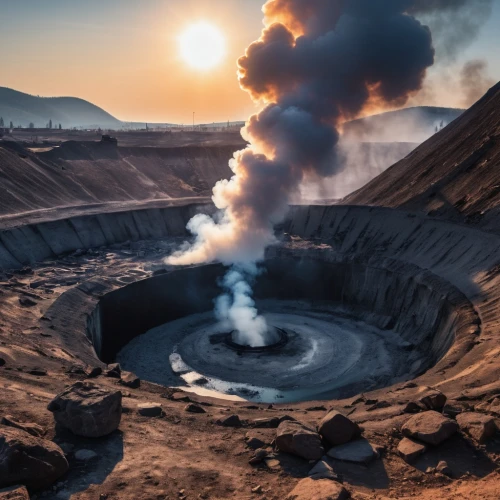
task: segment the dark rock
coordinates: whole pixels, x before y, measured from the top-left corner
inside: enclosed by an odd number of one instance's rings
[[[89,380],[90,379],[92,378],[96,378],[99,376],[103,373],[103,371],[101,367],[95,367],[93,368],[92,368],[88,375]]]
[[[37,424],[33,423],[23,423],[18,421],[11,416],[4,416],[0,422],[3,425],[16,428],[24,431],[35,437],[42,437],[46,431],[42,427]]]
[[[257,428],[278,428],[281,422],[280,418],[276,417],[272,417],[268,418],[263,418],[255,419],[253,422],[253,426]]]
[[[38,368],[33,368],[35,369],[28,370],[27,373],[36,376],[45,376],[47,375],[47,371],[46,369]]]
[[[48,410],[54,413],[55,422],[68,429],[76,435],[87,437],[101,437],[109,434],[117,429],[121,420],[122,408],[122,392],[111,390],[100,387],[90,382],[78,382],[57,396],[48,406]]]
[[[68,470],[68,463],[62,450],[53,442],[32,436],[22,430],[9,427],[0,427],[0,488],[22,484],[30,490],[36,490],[45,489],[49,487]]]
[[[263,449],[260,449],[256,450],[255,455],[249,460],[249,464],[252,465],[258,465],[264,462],[264,461],[268,456],[269,454],[267,450]]]
[[[24,486],[13,486],[0,490],[0,500],[31,500],[27,490]]]
[[[84,366],[80,365],[74,365],[67,369],[66,372],[67,374],[80,375],[87,375],[87,372]]]
[[[335,481],[342,482],[342,480],[340,476],[333,471],[332,467],[328,463],[323,460],[321,460],[311,469],[308,475],[311,479],[317,480],[326,479]]]
[[[296,421],[286,421],[281,423],[277,430],[276,441],[276,445],[279,450],[299,456],[308,460],[319,460],[324,454],[324,449],[322,445],[320,436],[317,432],[301,423]]]
[[[307,478],[300,481],[292,491],[287,495],[286,500],[346,500],[350,498],[350,494],[343,486],[336,482],[326,479],[315,480],[311,478]]]
[[[119,383],[124,386],[129,388],[136,389],[140,387],[141,383],[141,382],[140,378],[135,375],[134,373],[130,372],[122,372],[121,378]]]
[[[354,439],[358,438],[361,434],[361,430],[358,425],[337,411],[331,411],[322,420],[319,427],[319,433],[333,446],[344,444]]]
[[[419,401],[426,409],[430,410],[434,410],[440,412],[442,412],[448,398],[442,393],[440,391],[432,390],[422,397]]]
[[[0,357],[0,367],[5,365],[6,363],[5,359]]]
[[[232,415],[222,419],[218,420],[216,424],[226,427],[233,427],[235,428],[242,427],[242,423],[238,415]]]
[[[26,307],[33,307],[37,305],[37,302],[29,297],[25,296],[20,296],[19,298],[19,302],[21,306]]]
[[[404,413],[413,414],[419,413],[422,409],[417,403],[413,402],[409,402],[405,407],[403,410]]]
[[[416,415],[410,418],[402,427],[402,433],[407,437],[413,438],[428,444],[436,446],[449,438],[458,431],[459,425],[454,421],[447,418],[435,411],[428,411]]]
[[[456,416],[456,420],[461,430],[480,443],[483,444],[495,435],[498,429],[494,417],[472,412],[464,412]]]
[[[152,418],[161,416],[163,414],[162,405],[158,403],[146,403],[138,405],[138,413],[142,416],[148,417]]]
[[[81,449],[77,451],[76,451],[74,455],[75,459],[79,461],[86,462],[90,461],[97,458],[98,456],[99,455],[95,452],[91,450],[85,449]]]
[[[108,368],[105,373],[105,376],[120,379],[121,377],[121,368],[119,363],[116,363],[108,365]]]
[[[411,463],[414,461],[427,450],[427,446],[425,444],[417,442],[411,439],[404,437],[400,442],[397,449],[398,453],[407,463]]]
[[[206,413],[206,410],[202,407],[198,405],[193,403],[189,403],[184,409],[186,412],[193,413],[202,414]]]
[[[365,439],[358,439],[342,445],[335,446],[328,451],[328,456],[337,460],[346,462],[367,464],[371,462],[379,456],[377,450]]]
[[[443,414],[448,417],[452,418],[456,418],[456,416],[463,412],[463,408],[450,404],[446,404],[443,409]]]
[[[446,476],[451,478],[454,475],[452,470],[448,465],[446,461],[440,461],[436,467],[436,471]]]
[[[306,411],[314,412],[321,411],[327,411],[327,408],[324,406],[315,406],[307,408],[306,407]]]

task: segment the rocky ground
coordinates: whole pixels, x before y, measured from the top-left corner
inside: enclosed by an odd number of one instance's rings
[[[270,406],[205,398],[141,381],[139,388],[133,376],[126,374],[106,376],[107,367],[95,359],[95,363],[81,362],[79,353],[60,347],[43,318],[60,295],[94,276],[109,276],[119,286],[151,275],[174,243],[144,242],[76,254],[12,273],[3,273],[0,283],[0,381],[2,388],[0,415],[6,418],[0,428],[0,441],[12,443],[12,425],[24,428],[16,438],[22,443],[34,433],[43,438],[42,449],[56,443],[62,451],[52,452],[67,459],[57,466],[51,485],[31,486],[32,498],[113,499],[220,498],[313,499],[345,498],[348,493],[355,499],[446,498],[498,498],[500,454],[500,436],[496,431],[500,410],[499,390],[493,388],[489,397],[447,400],[438,392],[411,382],[342,401]],[[80,381],[90,382],[105,391],[121,392],[122,415],[117,429],[102,437],[91,437],[75,435],[88,427],[69,413],[55,425],[54,397]],[[13,471],[18,468],[5,451],[0,460],[1,486],[11,483],[33,484],[16,476]],[[117,424],[116,411],[103,412],[98,420],[107,432]],[[326,431],[324,420],[332,408],[349,418],[331,424]],[[314,480],[307,479],[313,470]]]

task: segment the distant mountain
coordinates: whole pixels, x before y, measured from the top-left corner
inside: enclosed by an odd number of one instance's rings
[[[79,127],[90,128],[121,128],[123,123],[102,109],[89,102],[82,99],[71,97],[38,97],[0,86],[0,115],[7,127],[11,120],[15,126],[28,127],[31,122],[37,127],[42,128],[52,120],[54,127],[60,123],[65,128]]]
[[[406,142],[421,143],[453,121],[463,113],[463,109],[422,106],[403,109],[379,114],[359,119],[349,122],[344,125],[343,135],[345,139],[363,142]]]

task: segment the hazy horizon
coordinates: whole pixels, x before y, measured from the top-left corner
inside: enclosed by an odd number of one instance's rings
[[[196,123],[242,121],[258,108],[239,87],[236,74],[236,61],[251,42],[259,37],[262,26],[262,0],[220,0],[216,3],[208,0],[109,0],[104,3],[97,0],[67,2],[63,0],[47,0],[43,2],[0,0],[4,27],[0,36],[10,49],[3,52],[3,72],[0,85],[41,97],[77,97],[95,104],[123,122],[191,124],[194,110]],[[435,66],[429,71],[429,86],[407,105],[446,106],[460,108],[467,104],[459,91],[450,91],[456,79],[456,74],[468,60],[484,60],[488,65],[486,71],[492,83],[500,80],[500,55],[495,48],[500,46],[500,0],[494,0],[492,15],[482,28],[476,40],[453,61],[437,57]],[[218,28],[226,40],[226,54],[220,64],[208,71],[193,70],[180,56],[178,37],[185,29],[196,21],[204,21]]]

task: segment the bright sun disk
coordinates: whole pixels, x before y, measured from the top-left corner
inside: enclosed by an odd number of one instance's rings
[[[204,21],[201,21],[188,27],[179,38],[181,56],[188,65],[196,69],[203,70],[211,69],[221,63],[226,53],[225,39],[220,30],[216,27]]]

